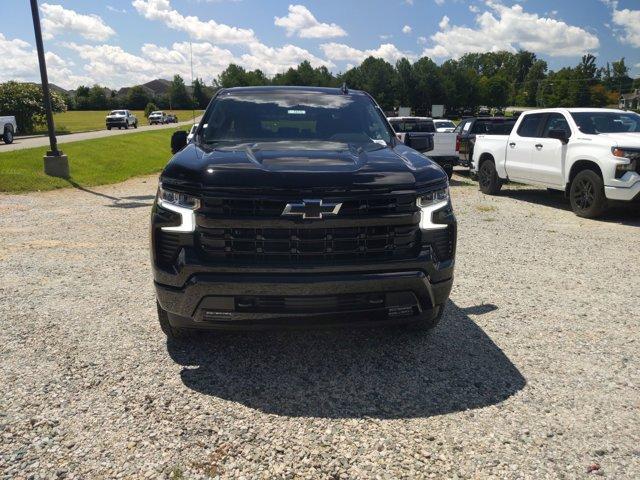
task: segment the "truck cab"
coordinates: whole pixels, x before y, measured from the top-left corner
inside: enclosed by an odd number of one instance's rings
[[[478,175],[481,190],[489,195],[498,193],[503,183],[509,181],[543,186],[549,189],[563,191],[569,198],[572,208],[577,215],[589,218],[600,216],[613,201],[640,201],[640,115],[632,112],[610,109],[591,109],[587,108],[561,109],[531,110],[521,115],[509,134],[496,136],[478,135],[473,155],[472,172]]]

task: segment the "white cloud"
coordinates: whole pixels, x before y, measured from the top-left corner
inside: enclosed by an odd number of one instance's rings
[[[114,7],[111,5],[107,5],[106,8],[109,11],[116,13],[127,13],[127,10],[125,9],[121,9]]]
[[[8,39],[0,32],[0,51],[11,52],[10,56],[0,55],[0,82],[12,80],[33,82],[40,83],[39,69],[36,50],[27,42],[20,39]],[[54,53],[46,51],[45,56],[48,69],[49,81],[65,88],[75,87],[80,83],[84,83],[89,79],[84,76],[74,75],[71,70],[72,62],[66,61]]]
[[[348,61],[354,63],[358,63],[370,56],[378,58],[382,58],[392,63],[394,63],[401,58],[405,57],[411,59],[415,59],[415,55],[409,52],[404,52],[398,49],[395,45],[388,43],[380,45],[377,49],[361,50],[351,47],[345,44],[332,42],[320,45],[320,47],[327,58],[333,61]]]
[[[137,11],[147,19],[161,21],[169,28],[185,32],[193,39],[218,43],[223,44],[242,44],[256,40],[253,30],[234,27],[218,23],[213,20],[203,21],[195,16],[185,16],[172,8],[169,0],[135,0],[131,3]]]
[[[324,60],[312,54],[307,50],[296,46],[288,44],[278,48],[270,47],[259,42],[255,42],[249,45],[249,53],[242,55],[237,63],[249,69],[261,69],[266,75],[273,75],[284,71],[291,67],[295,67],[306,59],[314,67],[325,66],[329,68],[336,66],[330,61]]]
[[[43,38],[49,40],[61,34],[70,32],[78,34],[84,38],[91,41],[103,41],[117,33],[101,19],[98,15],[84,15],[58,5],[43,3],[40,7],[42,11],[42,22]]]
[[[405,34],[410,34],[412,32],[412,28],[408,25],[404,25],[402,29],[402,32]]]
[[[633,10],[627,9],[617,10],[617,4],[615,4],[612,13],[612,20],[614,24],[622,28],[622,32],[618,37],[621,42],[628,44],[634,47],[640,47],[640,10]]]
[[[445,2],[445,0],[434,0],[434,1],[438,6],[442,6]]]
[[[430,37],[435,45],[424,50],[423,54],[434,57],[451,57],[456,58],[468,52],[480,52],[506,50],[514,52],[520,48],[553,56],[576,56],[599,48],[599,40],[597,36],[579,27],[569,25],[562,21],[525,12],[522,6],[516,4],[510,7],[491,0],[487,0],[486,5],[490,9],[476,16],[476,29],[462,26],[450,26],[448,17],[444,17],[440,23],[440,31]]]
[[[274,18],[274,25],[285,28],[287,36],[291,36],[296,35],[301,38],[326,38],[346,36],[347,32],[335,23],[328,24],[319,22],[311,12],[304,5],[289,5],[287,16]]]
[[[469,5],[468,9],[469,9],[470,12],[475,13],[479,13],[480,9],[475,5]]]
[[[423,45],[427,43],[428,39],[424,36],[419,36],[417,39],[417,43]]]

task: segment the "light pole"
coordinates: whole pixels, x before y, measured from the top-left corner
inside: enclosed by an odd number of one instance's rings
[[[44,168],[45,174],[52,176],[67,178],[69,177],[68,157],[58,150],[53,117],[49,85],[41,29],[38,4],[37,0],[30,0],[38,57],[43,95],[43,99],[50,143],[50,149],[44,157]]]

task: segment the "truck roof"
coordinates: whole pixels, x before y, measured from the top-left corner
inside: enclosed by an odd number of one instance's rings
[[[526,114],[539,113],[559,112],[568,113],[589,112],[598,111],[607,112],[624,113],[624,110],[616,109],[599,108],[595,107],[591,108],[585,107],[578,108],[548,108],[532,110],[529,110],[522,112],[521,116]]]
[[[220,94],[249,93],[254,92],[261,92],[265,93],[270,92],[284,92],[289,91],[321,93],[339,95],[344,95],[343,90],[340,88],[301,86],[251,86],[247,87],[237,87],[225,88],[220,91]],[[364,91],[348,89],[348,95],[367,95]]]
[[[433,119],[432,117],[428,117],[408,116],[398,116],[394,117],[387,117],[388,121],[395,120],[401,121],[414,120],[423,120],[432,121]]]

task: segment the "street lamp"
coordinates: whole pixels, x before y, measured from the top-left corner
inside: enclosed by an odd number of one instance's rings
[[[41,29],[39,14],[39,10],[37,0],[30,0],[39,64],[43,93],[43,97],[50,144],[50,149],[44,157],[44,170],[47,175],[65,178],[69,178],[69,172],[68,157],[58,150],[52,111],[50,92]]]

